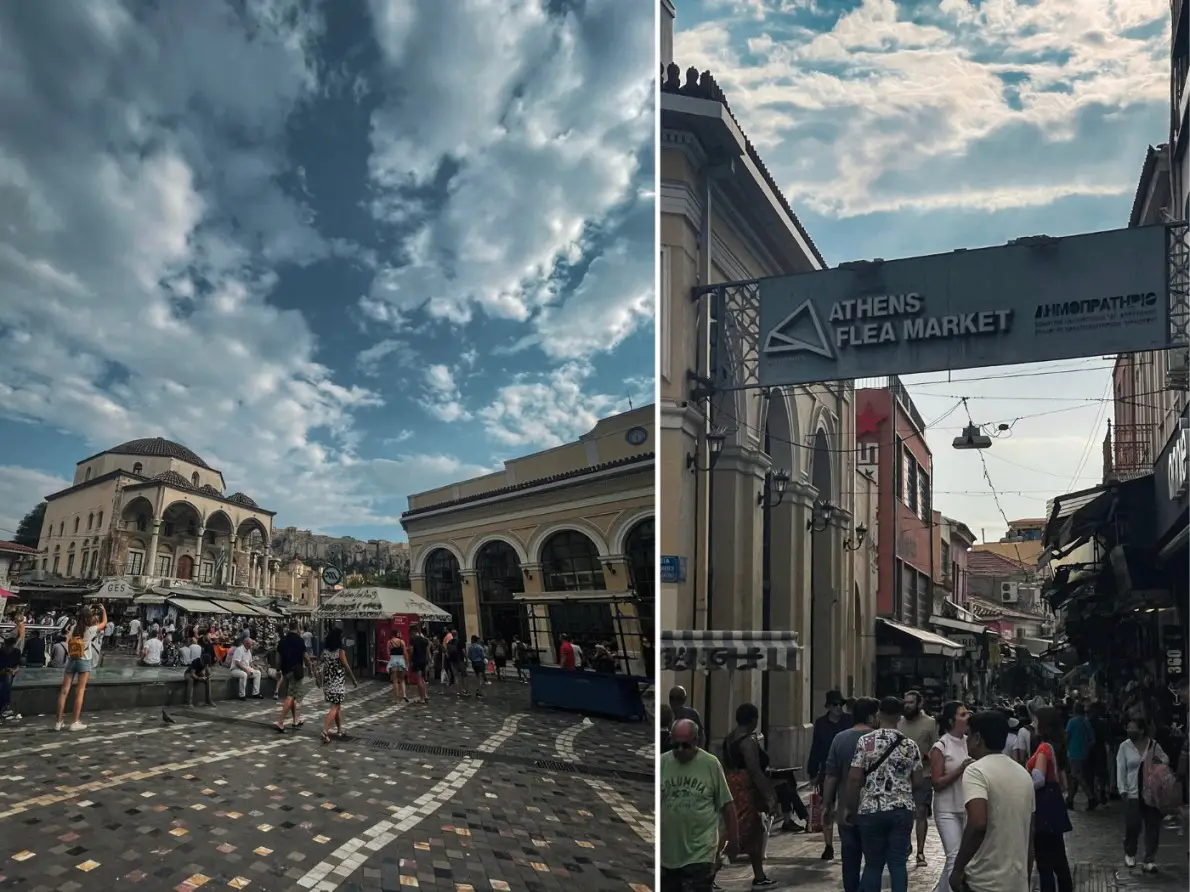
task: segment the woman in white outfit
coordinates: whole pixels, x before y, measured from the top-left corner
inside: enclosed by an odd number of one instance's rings
[[[967,766],[974,761],[968,754],[966,739],[969,710],[957,700],[945,703],[938,719],[941,735],[929,752],[930,769],[934,792],[933,815],[945,854],[945,862],[934,892],[950,892],[949,880],[964,832],[966,815],[962,789],[962,776]]]

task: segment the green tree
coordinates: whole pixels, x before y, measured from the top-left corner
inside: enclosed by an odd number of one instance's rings
[[[19,524],[13,541],[17,544],[32,548],[37,548],[48,503],[42,501],[24,516]]]

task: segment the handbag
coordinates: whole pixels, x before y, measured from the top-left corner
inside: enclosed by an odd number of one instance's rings
[[[1034,826],[1035,833],[1056,834],[1065,834],[1073,830],[1062,789],[1058,782],[1049,778],[1050,770],[1056,770],[1055,756],[1048,744],[1041,744],[1049,749],[1046,754],[1047,764],[1047,778],[1045,784],[1036,791]]]

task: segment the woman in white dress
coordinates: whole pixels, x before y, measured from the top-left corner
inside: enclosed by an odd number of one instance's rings
[[[941,736],[928,753],[934,793],[933,816],[945,854],[945,862],[934,892],[950,892],[949,880],[965,828],[965,806],[962,790],[962,776],[967,766],[974,761],[968,754],[966,739],[969,710],[959,701],[948,701],[943,707],[938,720]]]

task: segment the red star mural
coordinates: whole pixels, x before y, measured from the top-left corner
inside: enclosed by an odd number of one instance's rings
[[[856,436],[857,440],[872,436],[876,436],[879,432],[879,427],[885,419],[885,415],[878,413],[870,402],[863,406],[861,411],[856,413]]]

